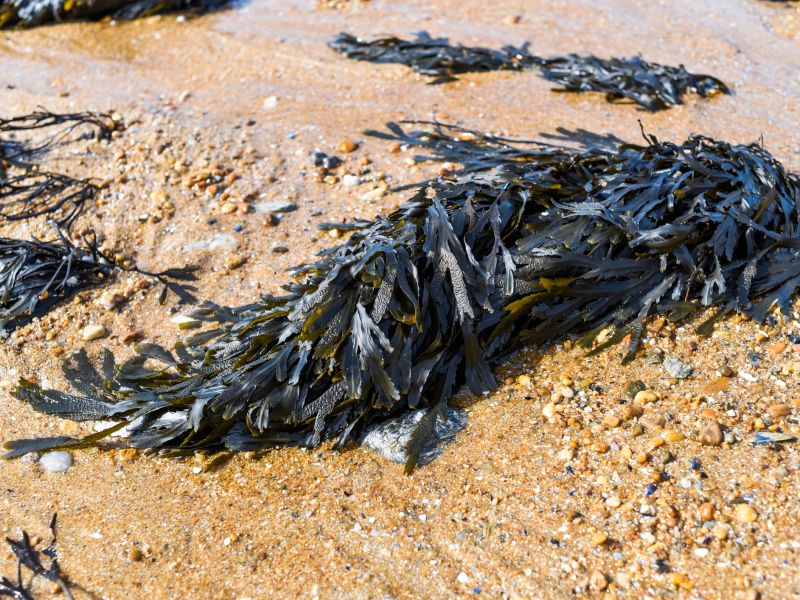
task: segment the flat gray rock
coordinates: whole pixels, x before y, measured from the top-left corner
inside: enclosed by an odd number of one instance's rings
[[[282,201],[272,201],[270,202],[258,203],[253,206],[255,212],[262,213],[266,212],[267,213],[276,214],[296,211],[298,207],[295,203]]]
[[[385,421],[368,429],[360,444],[377,452],[393,462],[404,464],[408,459],[405,448],[417,423],[428,410],[420,409],[399,417]],[[438,419],[434,429],[434,436],[421,454],[418,464],[422,465],[431,462],[444,451],[438,444],[452,440],[467,424],[467,413],[462,409],[447,407],[444,419]]]
[[[666,356],[663,361],[663,368],[667,371],[670,376],[680,379],[686,379],[693,371],[693,367],[685,363],[679,359],[673,356]]]

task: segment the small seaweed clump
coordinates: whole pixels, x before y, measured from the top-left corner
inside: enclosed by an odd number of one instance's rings
[[[30,27],[56,21],[96,19],[107,17],[117,20],[130,20],[160,13],[178,11],[197,11],[201,12],[221,8],[228,0],[0,0],[0,27]]]
[[[543,58],[530,54],[527,43],[520,47],[506,46],[499,51],[478,47],[452,46],[446,38],[432,38],[425,32],[420,32],[416,40],[408,41],[393,37],[380,38],[369,42],[342,32],[329,43],[330,47],[352,59],[380,63],[397,63],[409,66],[421,74],[434,77],[433,84],[453,81],[456,75],[469,72],[504,70],[518,70],[539,67],[544,78],[564,85],[560,91],[575,92],[595,91],[605,93],[609,100],[626,99],[632,100],[649,110],[662,110],[683,102],[683,96],[691,90],[704,98],[712,95],[730,93],[729,87],[717,78],[707,75],[689,73],[683,66],[672,67],[644,61],[641,57],[604,59],[593,56],[580,56],[573,54],[563,57]]]
[[[109,352],[103,357],[103,376],[78,364],[67,367],[80,395],[44,390],[22,379],[13,394],[41,412],[79,420],[115,420],[117,424],[86,439],[23,440],[6,443],[9,458],[43,448],[83,445],[124,427],[131,444],[142,449],[160,447],[251,449],[280,444],[314,445],[332,438],[340,448],[376,420],[426,406],[429,410],[408,447],[410,469],[443,407],[464,382],[475,394],[495,388],[492,369],[521,347],[579,334],[588,349],[602,328],[616,328],[609,340],[593,348],[593,353],[629,337],[623,359],[634,358],[648,317],[659,312],[676,321],[711,306],[718,311],[698,329],[708,334],[717,318],[735,309],[763,321],[775,305],[788,313],[790,297],[800,283],[800,182],[759,145],[734,145],[696,135],[677,145],[647,135],[643,144],[622,143],[614,137],[564,131],[547,141],[522,143],[445,126],[408,133],[396,124],[381,136],[419,147],[431,159],[460,161],[465,167],[451,177],[421,186],[406,205],[353,233],[347,242],[323,253],[318,262],[297,266],[283,296],[266,296],[254,304],[229,310],[208,303],[191,314],[195,325],[216,324],[177,344],[174,353],[152,344],[141,346],[137,358],[116,367]]]
[[[22,570],[23,566],[35,576],[41,577],[55,584],[68,600],[74,599],[58,562],[56,547],[56,521],[57,517],[54,513],[49,526],[52,536],[51,541],[41,553],[35,549],[27,532],[23,531],[21,540],[5,539],[18,561],[17,570],[17,581],[15,582],[5,577],[0,578],[0,596],[6,596],[15,600],[35,600],[31,590],[23,583]],[[42,554],[49,559],[49,565],[45,566],[42,558]]]
[[[46,153],[54,148],[81,138],[92,137],[107,139],[119,125],[108,114],[91,112],[69,113],[54,113],[44,110],[17,117],[0,119],[0,168],[0,219],[15,221],[33,219],[45,215],[60,226],[68,229],[88,203],[95,198],[99,188],[88,179],[78,179],[43,169],[39,162]],[[21,140],[18,136],[41,131],[48,133],[42,141]]]

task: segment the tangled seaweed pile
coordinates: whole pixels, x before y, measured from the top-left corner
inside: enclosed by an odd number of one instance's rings
[[[46,390],[22,379],[13,394],[41,412],[79,420],[112,419],[117,424],[86,439],[23,440],[6,443],[9,458],[43,448],[81,446],[123,428],[136,448],[161,447],[251,449],[286,443],[314,446],[324,439],[335,439],[337,448],[354,439],[370,422],[415,408],[428,407],[408,447],[410,470],[447,401],[464,382],[476,394],[496,387],[491,368],[525,345],[543,343],[582,333],[581,343],[590,348],[599,330],[612,325],[617,332],[594,353],[629,336],[624,360],[634,358],[647,317],[659,312],[676,321],[712,305],[717,314],[698,328],[708,333],[718,317],[735,309],[763,321],[775,303],[786,313],[791,295],[800,283],[800,182],[759,145],[734,145],[695,135],[679,145],[647,136],[641,145],[623,143],[613,137],[564,132],[547,142],[518,142],[440,125],[426,131],[408,133],[396,124],[381,136],[422,148],[430,158],[462,162],[465,168],[453,176],[419,188],[407,204],[352,235],[347,242],[322,254],[318,262],[297,267],[285,294],[232,310],[207,304],[192,314],[197,323],[217,323],[176,345],[174,354],[154,345],[141,346],[137,357],[117,368],[108,352],[103,359],[104,378],[79,363],[66,368],[80,395]]]
[[[6,596],[15,600],[33,600],[34,596],[25,584],[22,577],[22,570],[23,566],[35,576],[41,577],[55,584],[68,600],[72,600],[73,597],[58,562],[56,547],[56,525],[57,515],[54,514],[50,522],[51,542],[40,552],[36,550],[27,532],[23,531],[21,540],[5,539],[18,561],[16,583],[5,577],[0,578],[0,596]],[[45,566],[41,554],[49,558],[49,566]]]
[[[455,76],[462,73],[501,70],[522,70],[528,68],[539,67],[544,78],[564,85],[560,91],[577,92],[595,91],[605,93],[609,101],[624,99],[632,100],[649,110],[662,110],[683,102],[683,96],[692,91],[704,98],[717,94],[730,94],[728,86],[718,79],[708,75],[689,73],[683,66],[672,67],[644,61],[641,57],[601,59],[594,56],[580,56],[573,54],[564,57],[544,58],[530,54],[527,43],[520,47],[506,46],[499,50],[450,44],[447,38],[432,38],[427,32],[419,32],[415,40],[409,41],[394,37],[380,38],[369,42],[346,33],[341,33],[328,43],[330,47],[352,59],[380,63],[398,63],[412,67],[415,72],[436,78],[430,83],[436,84],[456,80]]]
[[[0,27],[30,27],[57,21],[96,19],[107,17],[117,20],[130,20],[160,13],[176,11],[195,11],[202,12],[216,9],[226,4],[227,0],[0,0]]]

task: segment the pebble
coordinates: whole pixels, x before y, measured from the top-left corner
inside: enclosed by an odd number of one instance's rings
[[[682,433],[675,431],[669,430],[664,432],[663,436],[666,441],[672,443],[680,442],[686,438]]]
[[[593,546],[600,546],[605,544],[609,539],[608,533],[603,532],[597,532],[591,537],[591,542]]]
[[[342,184],[347,187],[352,187],[357,185],[361,182],[361,178],[355,175],[347,174],[342,177]]]
[[[620,418],[612,414],[607,414],[603,419],[603,425],[611,429],[616,428],[621,422]]]
[[[617,496],[610,496],[606,501],[607,506],[608,506],[612,508],[617,508],[622,505],[621,499]]]
[[[469,577],[464,572],[460,572],[457,577],[457,581],[460,583],[464,584],[468,584],[469,582]]]
[[[252,206],[255,212],[275,214],[292,212],[298,209],[298,207],[295,203],[282,201],[273,201],[269,202],[259,203]]]
[[[597,590],[602,592],[607,588],[609,583],[608,579],[603,571],[596,569],[591,573],[589,582],[591,587]]]
[[[632,419],[641,417],[644,412],[644,408],[639,404],[632,404],[626,405],[623,409],[623,419],[627,421]]]
[[[693,589],[694,586],[687,575],[680,573],[672,573],[669,577],[670,581],[674,586],[679,587],[683,589],[689,590]]]
[[[604,442],[596,442],[591,445],[592,452],[600,454],[604,454],[608,452],[610,448],[608,444]]]
[[[720,446],[724,440],[724,434],[721,425],[716,421],[711,421],[700,430],[697,438],[700,443],[707,446]]]
[[[89,341],[94,340],[105,337],[107,333],[105,328],[103,325],[95,324],[90,324],[85,327],[82,332],[82,339],[85,341]]]
[[[786,404],[781,404],[777,405],[774,405],[768,408],[767,411],[772,420],[777,420],[783,417],[789,416],[791,414],[792,410],[790,406]]]
[[[527,387],[531,387],[532,383],[531,377],[529,375],[523,374],[524,375],[520,375],[517,379],[517,383],[521,386]]]
[[[728,365],[723,365],[719,370],[721,375],[728,378],[733,377],[736,373],[734,369]]]
[[[52,451],[44,454],[39,460],[39,462],[46,471],[52,473],[61,473],[66,471],[73,465],[73,459],[70,453],[62,451]]]
[[[736,506],[734,515],[737,521],[744,523],[752,523],[756,521],[759,516],[755,509],[748,504],[740,504]]]
[[[133,562],[140,562],[143,558],[143,552],[137,547],[135,546],[130,549],[128,556],[129,560]]]
[[[237,211],[238,207],[236,203],[228,202],[221,205],[220,210],[222,214],[231,214]]]
[[[358,147],[357,143],[351,140],[347,139],[340,142],[337,147],[338,151],[344,153],[350,153],[356,150]]]
[[[542,414],[548,419],[552,419],[555,415],[557,411],[555,404],[553,402],[549,402],[542,408]]]
[[[278,244],[273,244],[271,248],[271,252],[278,254],[284,254],[289,252],[289,248],[287,246]]]
[[[699,508],[699,514],[702,521],[708,521],[713,519],[715,514],[716,510],[715,506],[709,502],[704,502]]]
[[[657,394],[651,390],[644,390],[637,393],[634,398],[634,402],[640,404],[644,404],[656,401],[658,398]]]
[[[675,357],[670,355],[664,358],[662,365],[665,370],[671,376],[678,379],[685,379],[689,377],[693,371],[693,367]]]
[[[110,310],[114,309],[122,303],[124,299],[122,295],[118,293],[113,291],[107,290],[101,296],[99,301],[102,306],[107,309]]]

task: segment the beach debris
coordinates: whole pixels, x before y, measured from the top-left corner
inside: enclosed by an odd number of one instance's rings
[[[54,21],[95,19],[106,17],[119,21],[125,21],[160,13],[181,11],[200,13],[221,8],[226,4],[227,0],[81,0],[74,1],[66,0],[54,0],[50,2],[42,2],[38,0],[0,0],[0,27],[31,27]]]
[[[499,50],[450,44],[448,38],[434,38],[423,31],[413,40],[405,40],[395,37],[383,37],[370,41],[342,32],[329,42],[329,47],[351,59],[379,63],[396,63],[408,66],[421,75],[433,77],[432,85],[453,81],[462,73],[538,68],[544,78],[563,85],[555,91],[576,92],[602,92],[612,103],[621,99],[631,100],[649,110],[658,111],[683,103],[683,97],[691,91],[705,98],[713,95],[730,93],[729,87],[719,79],[709,75],[689,73],[683,65],[675,67],[648,62],[638,56],[631,58],[600,58],[593,55],[582,56],[575,54],[546,58],[532,54],[527,43],[517,47],[508,45]]]
[[[0,200],[0,219],[11,221],[27,220],[45,215],[65,229],[69,228],[88,203],[95,198],[99,190],[96,184],[86,179],[78,179],[62,174],[50,172],[42,168],[39,161],[47,152],[61,145],[87,138],[109,138],[112,132],[120,126],[109,114],[89,112],[59,113],[41,110],[26,115],[0,120]],[[21,140],[17,136],[41,131],[48,132],[43,140]]]
[[[394,462],[403,464],[407,463],[409,456],[407,449],[412,440],[416,429],[420,426],[428,411],[424,410],[417,410],[399,417],[390,419],[370,427],[365,432],[361,445],[377,452],[386,458]],[[443,451],[437,444],[451,440],[467,425],[467,413],[461,409],[450,407],[446,407],[440,418],[436,419],[431,436],[425,439],[425,446],[419,453],[417,463],[421,465],[427,464],[439,456]]]
[[[0,335],[7,336],[10,331],[33,316],[42,314],[57,302],[87,287],[99,284],[108,279],[112,272],[123,271],[142,274],[156,279],[164,285],[164,293],[170,289],[184,301],[193,302],[194,298],[191,293],[195,289],[186,283],[196,279],[193,267],[170,269],[157,273],[151,273],[134,266],[127,267],[115,262],[112,257],[104,255],[93,241],[86,239],[86,248],[78,247],[68,240],[55,223],[51,223],[56,235],[56,241],[29,241],[0,237]]]
[[[207,303],[193,310],[188,317],[211,325],[181,341],[174,353],[151,344],[139,346],[139,355],[117,367],[106,357],[104,383],[72,395],[45,390],[23,378],[11,393],[40,412],[81,419],[87,412],[117,424],[89,439],[7,441],[8,456],[91,443],[126,425],[129,444],[139,449],[171,447],[249,450],[283,444],[316,447],[324,438],[334,440],[336,449],[356,440],[371,424],[416,410],[426,409],[408,453],[412,469],[449,400],[464,383],[476,395],[497,388],[492,369],[520,349],[580,334],[579,345],[592,355],[625,341],[621,354],[624,363],[637,356],[648,319],[658,314],[677,322],[710,307],[715,310],[696,330],[708,336],[721,316],[737,311],[762,322],[774,305],[791,315],[790,299],[800,282],[800,182],[759,144],[736,145],[696,135],[676,144],[645,134],[641,144],[619,143],[606,136],[563,130],[541,142],[517,142],[439,124],[410,134],[393,124],[385,137],[425,149],[429,157],[465,165],[448,176],[419,186],[405,205],[356,231],[341,245],[322,252],[317,262],[296,266],[282,296],[266,296],[244,307],[226,308]]]
[[[34,577],[39,576],[55,584],[68,600],[73,600],[68,581],[61,571],[58,561],[56,546],[56,527],[57,515],[53,514],[49,527],[52,536],[49,544],[40,552],[35,549],[28,533],[23,530],[21,539],[17,540],[5,538],[18,562],[16,583],[5,577],[0,578],[0,596],[7,596],[15,600],[33,600],[32,592],[24,583],[22,575],[22,567],[31,572]],[[46,566],[42,554],[50,564]]]
[[[797,440],[796,436],[776,431],[770,431],[767,430],[763,431],[759,431],[755,433],[752,444],[755,445],[776,445],[787,442],[792,442]]]

